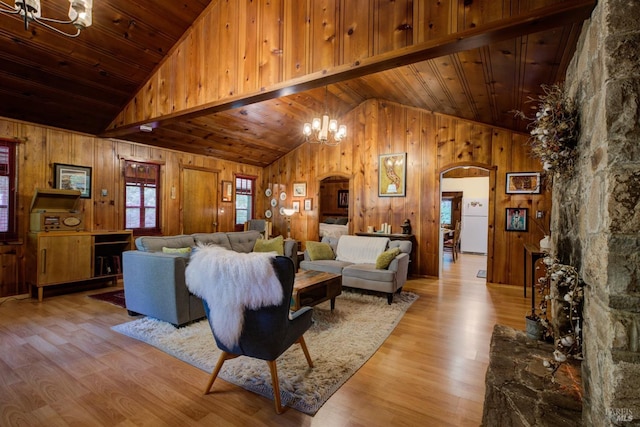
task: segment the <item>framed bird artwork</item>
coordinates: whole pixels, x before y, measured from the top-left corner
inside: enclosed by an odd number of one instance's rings
[[[383,197],[402,197],[406,196],[406,153],[389,154],[379,155],[379,187],[378,196]]]

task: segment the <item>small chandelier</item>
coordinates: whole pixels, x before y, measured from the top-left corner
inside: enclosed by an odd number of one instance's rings
[[[346,125],[338,125],[338,121],[335,119],[330,119],[329,115],[325,113],[321,118],[314,118],[311,123],[305,123],[303,127],[303,133],[307,142],[312,143],[322,143],[331,146],[336,146],[346,137],[347,131]],[[327,89],[325,87],[325,112],[326,110]]]
[[[0,1],[0,12],[13,15],[18,14],[24,19],[25,30],[28,30],[28,26],[30,22],[35,22],[45,27],[63,35],[70,37],[77,37],[81,31],[92,24],[92,6],[93,0],[69,0],[70,6],[68,16],[69,20],[63,20],[41,17],[41,0],[15,0],[13,7],[3,1]],[[55,26],[48,23],[63,25],[71,24],[77,29],[76,33],[70,33],[61,30]]]

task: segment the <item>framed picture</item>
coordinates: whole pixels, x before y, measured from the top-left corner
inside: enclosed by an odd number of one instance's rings
[[[300,202],[298,201],[293,201],[292,203],[292,207],[296,212],[300,212]]]
[[[232,202],[233,200],[233,183],[230,181],[222,181],[222,188],[221,201],[224,202]]]
[[[307,211],[311,211],[312,209],[312,199],[310,198],[306,198],[308,199],[304,199],[304,210]]]
[[[506,208],[506,218],[505,231],[515,231],[524,232],[528,231],[528,208]]]
[[[306,182],[299,182],[293,184],[293,197],[306,197]]]
[[[349,204],[349,191],[347,190],[338,190],[338,200],[337,202],[338,208],[348,208]]]
[[[540,194],[541,190],[541,174],[538,172],[521,172],[517,173],[506,173],[506,194]]]
[[[58,163],[54,163],[54,188],[70,190],[79,190],[81,193],[79,198],[91,198],[91,180],[92,168]]]
[[[378,196],[383,197],[404,197],[406,194],[406,153],[390,154],[380,155],[378,167],[379,171],[379,187]]]

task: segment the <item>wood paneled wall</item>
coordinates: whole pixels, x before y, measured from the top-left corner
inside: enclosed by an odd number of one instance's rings
[[[269,205],[269,199],[264,194],[264,188],[271,188],[277,195],[283,190],[290,196],[273,210],[274,235],[286,233],[286,222],[277,210],[281,206],[291,207],[292,182],[307,182],[307,198],[313,198],[313,211],[302,211],[292,219],[292,236],[301,241],[318,239],[318,198],[321,180],[330,176],[350,177],[350,232],[365,231],[368,225],[391,224],[396,231],[405,219],[410,219],[418,242],[416,268],[419,275],[438,276],[439,200],[439,173],[457,165],[479,165],[495,169],[494,196],[490,218],[491,245],[487,279],[494,283],[522,284],[522,245],[526,242],[537,242],[542,236],[532,223],[527,233],[505,231],[505,207],[528,208],[531,215],[537,210],[550,212],[550,199],[547,193],[536,195],[509,195],[505,193],[506,172],[539,171],[539,164],[529,155],[525,144],[526,136],[472,122],[383,101],[373,100],[361,104],[344,118],[350,132],[347,140],[335,147],[305,144],[264,169],[232,162],[150,147],[124,141],[105,139],[0,118],[0,138],[18,138],[18,167],[19,225],[23,239],[28,231],[29,208],[35,188],[52,188],[54,162],[93,167],[93,199],[81,199],[80,206],[92,230],[115,230],[123,227],[121,158],[135,159],[162,163],[162,228],[165,235],[180,233],[180,165],[189,165],[218,171],[220,180],[233,180],[234,174],[258,176],[256,212],[260,218]],[[407,152],[407,197],[378,197],[378,155]],[[25,247],[20,244],[0,247],[3,276],[0,296],[26,291],[23,284]],[[219,230],[233,230],[233,210],[226,209],[219,217]],[[18,270],[19,286],[5,276],[13,276]],[[172,186],[179,194],[174,200],[170,196]],[[101,196],[101,189],[107,190],[107,196]]]
[[[122,159],[132,159],[140,161],[156,162],[161,164],[161,223],[163,235],[181,234],[180,193],[180,167],[186,165],[218,171],[219,180],[234,181],[234,174],[257,176],[261,182],[262,169],[254,166],[219,160],[215,158],[195,155],[151,147],[119,140],[106,139],[0,118],[0,138],[18,139],[18,223],[22,244],[0,246],[0,265],[2,272],[0,283],[0,297],[28,291],[24,283],[24,267],[26,234],[28,233],[30,204],[36,188],[53,188],[53,163],[63,163],[92,167],[92,199],[80,199],[79,208],[84,214],[87,227],[91,231],[123,229],[124,225]],[[219,205],[218,231],[233,231],[235,222],[234,209],[221,209]],[[16,268],[19,274],[18,287],[12,277]],[[171,188],[175,188],[176,198],[171,198]],[[202,185],[218,185],[218,183],[202,183]],[[107,196],[100,195],[106,189]]]
[[[305,144],[264,169],[264,185],[280,186],[291,195],[291,182],[307,181],[307,198],[313,198],[314,211],[303,211],[292,220],[292,236],[301,241],[318,240],[318,215],[317,202],[320,189],[320,180],[328,176],[339,175],[350,177],[350,232],[366,231],[368,225],[378,226],[386,221],[398,232],[403,221],[409,218],[418,243],[416,272],[425,276],[437,276],[439,268],[439,199],[440,173],[452,167],[468,165],[483,166],[494,171],[490,220],[490,257],[488,261],[488,282],[523,285],[523,243],[528,242],[537,243],[543,236],[532,222],[528,232],[505,232],[505,207],[528,208],[531,216],[538,210],[550,212],[550,194],[545,192],[538,195],[510,195],[505,193],[506,172],[539,171],[541,166],[528,152],[525,135],[456,118],[387,102],[372,100],[362,104],[344,118],[350,132],[347,140],[335,147]],[[378,197],[378,155],[383,154],[407,152],[407,197]],[[275,210],[273,219],[275,230],[285,230],[284,218]],[[291,198],[283,204],[290,206]]]
[[[435,2],[430,0],[213,0],[171,51],[146,83],[111,124],[109,129],[147,121],[235,97],[256,93],[291,80],[347,65],[357,66],[358,61],[405,47],[430,41],[461,31],[562,1],[557,0],[444,0]]]

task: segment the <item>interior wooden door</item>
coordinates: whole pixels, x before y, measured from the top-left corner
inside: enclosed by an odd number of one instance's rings
[[[218,231],[218,172],[201,168],[181,167],[181,199],[182,229],[184,234],[213,232]]]

